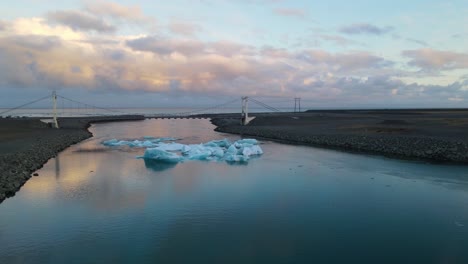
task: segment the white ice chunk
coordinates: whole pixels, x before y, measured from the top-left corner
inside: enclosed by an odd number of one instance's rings
[[[252,145],[254,146],[248,146],[250,147],[244,146],[242,151],[242,155],[250,157],[251,156],[258,155],[262,155],[263,153],[262,149],[257,145]]]
[[[146,147],[144,148],[160,146],[159,145],[159,143],[165,141],[173,141],[178,139],[172,138],[155,138],[146,136],[143,141],[139,140],[134,140],[130,141],[113,139],[102,142],[103,145],[108,146],[120,146],[139,147]]]
[[[181,151],[184,147],[185,145],[178,143],[171,143],[167,144],[165,143],[161,143],[155,148],[161,149],[159,150],[170,151]]]
[[[258,143],[259,142],[255,139],[242,139],[235,142],[241,144],[246,144],[257,145]]]
[[[115,139],[110,139],[112,140],[108,140],[101,143],[104,145],[109,146],[116,146],[117,143],[118,145],[119,140]]]
[[[248,156],[231,154],[228,154],[224,156],[225,161],[230,162],[248,162],[249,158]]]
[[[226,148],[230,146],[232,144],[226,139],[222,139],[224,140],[216,140],[210,141],[204,144],[204,146],[213,147],[222,147]]]
[[[226,152],[226,154],[230,154],[232,155],[237,154],[238,150],[235,145],[236,144],[232,144],[231,147],[230,145]]]
[[[144,137],[144,140],[135,140],[129,141],[113,139],[101,143],[107,146],[118,146],[141,147],[147,148],[142,158],[164,163],[177,163],[186,160],[202,160],[225,161],[232,163],[241,163],[248,162],[251,156],[263,155],[263,151],[258,144],[257,139],[243,139],[232,143],[226,139],[220,140],[215,140],[200,144],[193,144],[189,145],[172,142],[168,143],[162,142],[177,140],[174,138],[158,138]]]
[[[183,157],[182,157],[177,154],[172,152],[166,151],[156,148],[147,148],[143,156],[144,159],[149,159],[156,160],[161,162],[170,163],[177,163],[183,160]]]

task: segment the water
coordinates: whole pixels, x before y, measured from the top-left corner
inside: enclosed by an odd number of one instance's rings
[[[243,166],[223,163],[193,161],[167,167],[155,166],[134,158],[143,151],[135,149],[111,149],[103,147],[99,142],[112,138],[138,138],[144,136],[167,137],[180,137],[184,143],[196,143],[225,138],[236,140],[237,136],[216,133],[207,120],[147,120],[138,122],[97,124],[90,127],[95,137],[69,148],[50,161],[13,197],[0,204],[0,263],[468,263],[468,168],[461,166],[433,165],[337,152],[335,151],[265,142],[262,146],[265,154]]]

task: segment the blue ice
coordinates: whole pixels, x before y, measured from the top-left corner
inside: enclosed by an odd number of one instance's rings
[[[238,140],[233,143],[226,139],[220,140],[215,140],[199,144],[183,144],[175,142],[175,138],[159,138],[145,137],[144,140],[121,140],[113,139],[105,141],[101,144],[108,146],[124,146],[146,148],[144,155],[137,158],[141,158],[166,163],[175,163],[192,160],[225,161],[231,163],[247,163],[251,157],[262,155],[263,151],[259,145],[259,142],[255,139],[244,139]]]

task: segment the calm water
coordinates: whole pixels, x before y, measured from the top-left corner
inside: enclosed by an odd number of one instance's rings
[[[184,143],[199,143],[214,139],[230,138],[234,140],[239,137],[213,132],[208,120],[147,120],[138,122],[99,124],[90,128],[96,137],[68,149],[47,163],[16,195],[0,204],[0,263],[468,263],[468,168],[460,166],[430,165],[422,163],[400,161],[305,147],[263,142],[264,155],[244,166],[222,163],[194,161],[167,167],[155,166],[134,158],[143,150],[131,149],[111,149],[101,146],[100,141],[113,138],[138,138],[143,136],[166,137],[180,137]]]

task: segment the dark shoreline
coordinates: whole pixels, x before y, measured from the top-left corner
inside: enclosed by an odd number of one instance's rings
[[[109,117],[71,118],[64,118],[59,121],[61,128],[59,129],[50,128],[47,124],[41,122],[39,118],[4,118],[0,119],[0,203],[5,199],[12,196],[32,177],[32,173],[40,168],[50,159],[56,157],[57,154],[70,146],[92,137],[92,133],[87,130],[92,123],[123,121],[145,120],[143,116],[107,116]]]
[[[222,118],[212,118],[212,123],[217,126],[216,131],[266,139],[287,143],[332,149],[355,153],[378,155],[398,159],[423,161],[433,163],[461,164],[468,165],[468,110],[464,109],[442,110],[434,109],[403,110],[350,110],[312,111],[304,113],[286,113],[267,115],[258,115],[248,126],[240,126],[237,120]]]
[[[242,136],[246,136],[288,144],[309,146],[343,151],[351,153],[377,155],[398,159],[407,160],[422,161],[431,163],[458,164],[468,165],[468,159],[465,155],[460,155],[458,148],[468,152],[468,145],[460,145],[456,143],[433,138],[392,138],[382,139],[363,136],[339,136],[321,135],[306,137],[299,137],[292,134],[287,134],[275,133],[275,131],[258,129],[253,129],[249,127],[225,126],[223,127],[217,127],[215,131],[224,133],[237,134]],[[458,149],[455,152],[447,151],[446,146],[450,146]],[[439,150],[433,151],[431,146],[444,146]],[[415,147],[415,144],[422,144],[426,147]],[[391,147],[396,145],[400,147]]]
[[[394,158],[442,163],[468,164],[468,110],[464,109],[447,110],[425,109],[421,110],[363,110],[315,111],[300,113],[278,113],[274,114],[260,113],[248,126],[239,126],[240,120],[232,114],[224,115],[198,116],[202,118],[211,117],[211,121],[216,127],[215,131],[263,138],[288,143],[342,150],[350,152],[381,155]],[[52,129],[37,118],[0,118],[0,203],[5,199],[14,195],[28,179],[32,177],[32,173],[42,167],[49,159],[55,157],[60,151],[93,136],[87,129],[92,123],[145,120],[145,116],[110,116],[90,118],[64,118],[60,120],[61,129]]]

